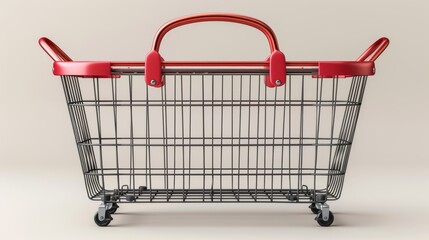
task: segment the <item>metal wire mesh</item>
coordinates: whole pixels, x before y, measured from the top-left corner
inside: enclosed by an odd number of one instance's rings
[[[340,197],[353,138],[367,78],[363,76],[348,78],[314,78],[310,75],[302,74],[289,75],[285,86],[270,89],[264,85],[265,76],[257,74],[225,74],[207,73],[197,74],[171,74],[165,76],[165,86],[161,88],[147,87],[143,75],[124,75],[119,78],[105,79],[93,79],[63,76],[62,80],[89,198],[96,200],[108,195],[112,201],[161,202],[312,202],[338,199]]]

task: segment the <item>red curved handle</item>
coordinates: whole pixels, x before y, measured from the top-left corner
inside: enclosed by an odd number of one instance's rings
[[[73,61],[65,52],[49,39],[45,37],[43,37],[39,39],[39,44],[48,55],[55,61],[63,61],[67,62],[69,61]]]
[[[230,22],[242,24],[250,26],[255,28],[261,31],[267,37],[270,47],[272,53],[275,50],[279,50],[278,43],[275,35],[272,29],[268,25],[261,21],[257,19],[246,16],[234,14],[211,13],[209,14],[199,14],[178,18],[169,22],[162,26],[156,35],[154,39],[152,50],[159,51],[160,45],[163,38],[169,31],[173,29],[184,25],[201,22],[217,21]]]
[[[159,49],[163,38],[170,30],[184,25],[201,22],[219,21],[226,22],[231,22],[251,26],[261,31],[266,37],[270,46],[271,54],[268,59],[270,72],[266,79],[267,86],[272,87],[284,85],[286,81],[286,62],[284,54],[280,51],[276,37],[272,29],[265,23],[257,19],[242,15],[232,14],[211,13],[209,14],[200,14],[183,17],[173,20],[162,26],[155,36],[153,44],[152,51],[147,55],[145,65],[145,71],[146,83],[151,86],[160,87],[164,85],[162,73],[161,69],[163,68],[163,60],[159,53]]]
[[[389,39],[385,37],[382,37],[372,44],[372,45],[356,60],[361,62],[363,61],[367,61],[374,62],[382,53],[387,47],[389,44]]]

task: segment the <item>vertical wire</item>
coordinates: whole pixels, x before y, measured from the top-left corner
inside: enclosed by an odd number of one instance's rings
[[[99,79],[97,78],[93,78],[94,95],[96,104],[96,111],[97,125],[99,141],[100,144],[99,147],[100,164],[102,181],[102,187],[103,195],[105,195],[106,191],[104,175],[103,157],[102,150],[102,142],[101,125],[100,106],[99,86]]]
[[[263,157],[263,179],[263,185],[264,193],[266,193],[265,190],[267,188],[266,185],[266,161],[267,155],[266,157],[267,152],[266,150],[267,142],[266,144],[267,138],[267,107],[268,109],[267,102],[267,88],[268,88],[265,84],[264,89],[264,134]]]
[[[166,200],[169,201],[169,176],[168,155],[168,129],[167,108],[167,81],[165,81],[164,85],[161,89],[162,116],[163,130],[163,136],[164,148],[163,146],[164,152],[164,187],[166,190]]]
[[[168,196],[169,192],[170,185],[169,182],[169,170],[170,172],[169,165],[169,145],[168,138],[169,140],[168,129],[168,106],[167,87],[167,78],[164,85],[164,91],[165,119],[165,128],[166,144],[165,149],[166,161],[165,159],[166,164],[167,174],[166,178],[167,184],[166,182],[167,190],[167,198],[169,201],[170,197]]]
[[[301,93],[300,112],[300,128],[299,147],[299,155],[298,174],[297,176],[298,178],[297,194],[296,196],[298,201],[299,197],[299,193],[301,189],[302,181],[302,177],[303,157],[303,137],[304,132],[303,127],[304,129],[304,88],[305,90],[304,79],[305,81],[304,75],[302,75],[301,83]]]
[[[76,104],[80,102],[84,104],[83,100],[79,102],[78,89],[79,89],[75,80],[73,77],[66,76],[65,78],[69,83],[64,82],[65,86],[67,86],[67,92],[69,100],[68,101],[69,106],[69,110],[76,141],[76,143],[82,143],[88,140],[84,137],[82,126],[83,126],[82,122],[83,122],[80,112],[81,106],[70,105],[72,104]],[[87,169],[92,169],[93,163],[92,165],[90,161],[86,162],[86,160],[83,166],[87,165]],[[88,155],[84,153],[85,151],[82,152],[84,158],[88,157]],[[81,147],[86,148],[86,145]],[[78,150],[79,152],[79,147]]]
[[[166,141],[165,149],[166,161],[165,159],[166,164],[167,174],[166,178],[167,184],[166,182],[167,190],[167,198],[169,202],[169,200],[171,196],[169,196],[170,191],[169,190],[170,186],[169,181],[170,174],[169,159],[169,142],[168,125],[169,127],[168,118],[168,100],[167,91],[168,93],[167,86],[167,79],[165,79],[165,83],[163,87],[164,89],[164,94],[165,122],[165,134],[166,138],[165,143]]]
[[[70,119],[72,124],[72,127],[74,132],[75,140],[77,144],[80,142],[79,135],[76,124],[76,117],[73,109],[71,104],[74,101],[72,97],[72,93],[69,85],[69,81],[71,81],[70,77],[68,76],[61,76],[62,83],[65,96],[68,107]],[[93,197],[95,193],[93,184],[91,180],[93,176],[89,176],[85,174],[89,170],[90,160],[84,150],[86,146],[82,146],[77,148],[81,161],[82,170],[83,170],[86,187],[88,197],[92,198]]]
[[[330,143],[329,146],[330,150],[329,151],[328,173],[327,184],[326,186],[327,194],[329,194],[329,185],[332,172],[331,170],[332,156],[332,152],[334,135],[336,112],[338,101],[337,103],[338,89],[338,77],[336,77],[332,79],[333,83],[332,89],[332,101],[331,120]],[[339,147],[337,144],[337,148]]]
[[[149,186],[148,173],[148,148],[147,144],[148,142],[148,138],[147,129],[148,131],[147,123],[145,125],[145,176],[145,186],[147,187]],[[148,106],[146,102],[146,105],[144,105],[146,111],[145,112],[146,116],[145,117],[147,121],[147,108]],[[144,94],[147,94],[147,91],[144,91]],[[145,85],[147,85],[146,83]]]
[[[75,106],[73,111],[76,126],[77,136],[79,140],[79,141],[83,141],[87,140],[84,128],[85,126],[82,116],[81,111],[82,107],[78,106]],[[72,100],[76,104],[80,102],[83,104],[83,100],[80,99],[82,99],[79,95],[79,91],[80,91],[77,78],[71,77],[70,78],[70,88],[71,92],[70,92]]]
[[[258,92],[257,111],[257,131],[256,129],[257,134],[256,139],[257,142],[256,147],[256,170],[255,177],[256,175],[255,186],[255,201],[257,201],[258,192],[258,175],[259,169],[258,165],[259,149],[259,131],[260,113],[260,105],[261,105],[260,101],[261,83],[261,78],[259,74],[258,81]]]
[[[347,104],[349,108],[349,109],[345,123],[342,136],[344,140],[344,141],[348,141],[348,134],[350,127],[351,121],[353,117],[354,113],[354,107],[353,103],[356,97],[358,89],[359,89],[360,81],[360,77],[358,76],[356,77],[355,78],[355,83],[352,89],[350,97],[348,100]]]
[[[320,79],[318,75],[316,81],[316,94],[314,102],[315,110],[315,117],[316,115],[315,124],[315,133],[314,137],[315,145],[314,144],[315,150],[315,157],[313,173],[313,189],[314,199],[317,199],[315,198],[316,194],[316,183],[317,163],[317,155],[318,135],[317,137],[318,129],[318,109],[319,89],[319,83]],[[311,97],[310,99],[310,104],[311,102]]]
[[[351,101],[352,107],[352,114],[350,114],[350,118],[348,122],[348,125],[346,129],[345,138],[350,144],[352,143],[351,133],[355,127],[357,119],[357,116],[359,112],[359,106],[357,102],[359,100],[357,100],[359,96],[362,89],[362,83],[363,85],[362,77],[358,75],[357,80],[357,86],[354,93]],[[352,145],[348,145],[347,149],[344,154],[344,159],[340,168],[342,172],[348,158],[347,154],[350,152],[351,146]]]
[[[87,149],[92,153],[89,156],[91,160],[90,161],[91,169],[98,171],[97,161],[94,150],[93,146],[92,137],[88,142],[89,144]],[[91,184],[94,192],[94,194],[98,194],[104,188],[100,185],[99,176],[97,176],[93,175],[90,179]],[[76,77],[70,77],[71,82],[71,86],[74,91],[73,95],[77,101],[77,99],[83,99],[81,98],[83,97],[78,94],[78,90],[76,89],[79,89],[78,84],[78,78]],[[86,114],[83,114],[84,119],[87,126],[87,123]],[[77,121],[79,121],[79,117],[77,115]],[[95,105],[95,97],[94,99],[94,107]],[[84,104],[84,101],[82,100],[82,104]],[[80,111],[81,110],[76,111],[79,113]]]
[[[281,161],[280,185],[280,190],[283,191],[283,184],[284,166],[284,149],[285,131],[286,108],[287,100],[286,101],[287,93],[287,88],[285,84],[284,88],[283,109],[283,115],[282,113],[283,118],[282,123],[282,134],[281,153]],[[290,77],[292,76],[289,76],[289,83],[290,81]]]
[[[288,153],[288,165],[289,189],[290,196],[292,193],[291,194],[292,188],[292,176],[291,171],[292,163],[291,165],[292,160],[291,155],[292,148],[291,147],[291,136],[292,138],[291,131],[291,122],[292,117],[291,119],[292,110],[291,112],[292,106],[292,98],[291,94],[292,82],[292,76],[290,76],[289,83],[289,102],[288,123],[288,135],[289,133],[288,142],[289,150]]]
[[[71,104],[77,104],[78,99],[74,85],[72,84],[73,80],[72,77],[64,76],[62,79],[63,88],[65,93],[66,99],[68,106],[70,117],[75,138],[77,144],[82,143],[85,141],[81,130],[81,126],[79,118],[80,118],[78,109],[80,108]],[[81,162],[83,169],[91,170],[91,162],[87,161],[82,162],[82,159]],[[82,153],[79,147],[78,148],[79,153],[85,160],[87,156],[83,151]],[[85,149],[85,145],[81,147]]]
[[[355,86],[353,90],[353,92],[350,99],[349,99],[347,104],[349,104],[350,110],[347,118],[346,125],[344,129],[344,132],[343,139],[349,143],[348,145],[344,147],[344,150],[341,155],[341,159],[339,162],[338,168],[341,174],[342,171],[343,173],[343,167],[348,156],[349,150],[350,152],[351,143],[349,137],[349,135],[350,129],[354,127],[352,126],[354,117],[355,117],[356,111],[355,101],[359,91],[361,84],[361,76],[357,76],[355,79]],[[337,177],[336,188],[336,195],[340,194],[342,184],[344,177],[342,174],[341,176]]]
[[[223,174],[223,166],[222,162],[223,156],[223,121],[224,103],[224,75],[222,75],[221,78],[221,114],[220,119],[221,117],[220,140],[220,182],[220,201],[222,202],[223,198],[222,200],[223,195],[222,190],[223,180],[222,182],[223,177],[222,172]]]
[[[166,126],[164,108],[165,108],[164,95],[164,84],[160,89],[161,101],[160,106],[161,104],[161,115],[162,135],[163,135],[162,139],[163,161],[163,169],[164,173],[163,175],[164,185],[164,189],[166,189],[168,188],[166,179],[168,170],[167,168],[166,157],[166,145],[167,145],[166,141],[166,137],[165,130]],[[168,192],[167,190],[166,199],[168,202]]]
[[[348,123],[349,117],[351,113],[351,110],[350,103],[352,100],[356,86],[357,82],[357,77],[353,77],[351,81],[351,83],[349,93],[347,99],[346,107],[344,113],[343,119],[339,135],[339,142],[342,141],[339,144],[338,150],[335,155],[334,158],[333,166],[334,170],[338,169],[338,172],[340,169],[342,159],[343,161],[344,152],[346,151],[347,145],[344,146],[346,140],[345,137],[345,133]],[[341,179],[337,176],[336,176],[332,178],[332,186],[333,194],[337,194],[338,193],[339,185],[339,181],[341,181]]]
[[[190,74],[189,76],[189,150],[188,155],[189,153],[188,164],[188,189],[190,189],[191,175],[191,166],[192,140],[192,114],[191,112],[193,107],[192,106],[192,78]]]
[[[211,141],[212,145],[211,166],[212,179],[211,180],[211,192],[212,190],[211,196],[212,202],[213,200],[213,194],[214,176],[214,102],[215,104],[214,97],[214,75],[211,75],[212,89],[212,93],[211,91],[212,97],[212,106],[211,111],[212,109],[211,116],[211,129],[212,137]]]
[[[350,98],[352,90],[354,86],[355,77],[353,77],[350,84],[349,91],[346,104],[343,115],[342,116],[342,120],[339,131],[337,140],[338,144],[335,150],[335,151],[330,168],[331,173],[335,173],[335,172],[338,167],[338,162],[342,153],[344,149],[344,142],[342,139],[343,131],[345,122],[348,114],[349,108],[347,104],[349,98]],[[331,174],[330,176],[329,174],[328,185],[329,189],[328,190],[330,193],[332,189],[332,194],[334,194],[335,188],[337,185],[337,179],[336,175]]]
[[[347,119],[348,121],[349,115],[351,110],[350,109],[349,103],[351,100],[355,87],[356,81],[356,77],[353,77],[351,81],[350,87],[347,99],[346,105],[342,122],[339,134],[339,141],[343,142],[343,138],[345,142],[345,128],[347,124]],[[338,161],[338,156],[336,156],[337,158],[335,162],[334,161],[335,167],[337,167],[336,165]],[[340,153],[341,152],[343,151],[343,145],[341,145]],[[341,154],[339,153],[338,153],[339,155]]]
[[[118,150],[119,152],[118,145],[118,126],[117,119],[118,121],[117,108],[118,103],[117,100],[117,78],[111,78],[112,92],[113,108],[114,122],[114,126],[115,146],[115,153],[116,163],[117,185],[117,189],[120,189],[120,185],[119,168],[119,155]]]
[[[79,102],[78,91],[79,88],[77,87],[78,83],[74,77],[66,76],[65,77],[63,82],[64,90],[66,93],[67,97],[66,97],[69,108],[69,111],[73,129],[75,135],[76,143],[83,143],[84,140],[81,128],[80,111],[80,107],[71,105],[69,104],[75,104]],[[83,173],[93,170],[97,170],[96,164],[92,163],[93,159],[90,160],[90,157],[85,153],[84,149],[90,149],[90,146],[83,145],[82,147],[78,147],[78,152],[81,159],[81,164],[84,170],[86,165],[87,170]],[[99,191],[97,188],[96,180],[97,176],[90,176],[87,178],[85,178],[87,188],[87,192],[91,197],[97,194]],[[89,161],[82,162],[82,158]],[[83,99],[81,102],[83,103]],[[90,143],[90,139],[88,143]]]
[[[238,148],[238,177],[237,181],[238,187],[238,201],[240,198],[240,180],[241,174],[240,176],[241,168],[241,130],[242,106],[242,80],[243,76],[241,74],[240,77],[240,91],[239,110],[239,126],[238,141],[239,139]]]
[[[83,97],[80,89],[79,80],[77,77],[68,77],[72,83],[72,87],[74,90],[74,97],[77,102],[79,100],[82,106],[77,107],[75,114],[77,114],[76,119],[81,127],[83,132],[82,136],[84,140],[91,144],[83,148],[88,150],[83,152],[88,160],[88,164],[92,166],[91,168],[95,169],[97,168],[95,156],[94,151],[92,145],[92,141],[85,109]],[[92,176],[89,181],[94,185],[95,191],[99,192],[101,189],[97,176]]]
[[[234,111],[233,113],[234,105],[234,82],[233,75],[231,75],[231,188],[234,193],[234,168],[233,162],[234,142],[234,119]]]
[[[342,158],[343,160],[344,152],[346,151],[347,145],[346,146],[342,145],[347,141],[346,134],[349,123],[350,116],[352,115],[352,107],[350,106],[354,96],[357,85],[358,80],[357,77],[353,77],[352,80],[347,100],[346,107],[340,132],[340,140],[342,141],[341,150],[337,157],[335,164],[336,164],[335,167],[339,169],[340,169]]]
[[[78,97],[76,88],[73,83],[75,79],[72,77],[66,76],[62,77],[64,90],[66,94],[66,98],[68,105],[69,112],[72,125],[74,131],[75,139],[77,144],[84,142],[82,136],[80,125],[79,107],[71,105],[77,103],[79,98]],[[84,145],[82,147],[78,147],[78,151],[81,161],[82,169],[84,169],[84,175],[92,169],[94,169],[90,159],[89,158],[88,154],[86,154],[84,149],[91,148]],[[85,180],[88,197],[89,195],[91,197],[97,194],[96,184],[93,176],[88,176]],[[83,158],[86,161],[82,161]]]
[[[360,76],[360,81],[362,82],[357,99],[353,100],[355,101],[357,105],[355,106],[356,110],[356,115],[354,118],[354,122],[351,128],[352,128],[348,138],[350,143],[351,144],[353,140],[357,122],[359,116],[361,103],[362,101],[366,85],[367,80],[367,76]],[[342,167],[342,172],[345,173],[348,164],[351,148],[351,146],[348,150],[344,160],[345,162],[343,166]],[[342,175],[342,180],[339,189],[338,197],[342,196],[341,195],[341,190],[343,186],[344,182],[344,175]]]
[[[367,81],[367,77],[365,76],[364,78],[362,75],[362,85],[360,89],[359,97],[356,101],[358,105],[357,106],[357,115],[355,119],[355,123],[354,125],[356,125],[358,116],[360,111],[359,111],[361,103],[362,103],[363,97],[365,90]],[[351,131],[349,138],[350,140],[348,141],[352,142],[355,133],[356,127],[357,126],[354,126],[352,130]]]
[[[248,120],[248,127],[247,131],[248,133],[248,137],[247,144],[248,142],[247,155],[247,189],[250,189],[250,151],[251,133],[251,118],[252,100],[251,95],[252,77],[253,76],[249,75],[249,101]]]
[[[77,77],[69,77],[70,83],[71,94],[73,97],[74,101],[79,102],[83,105],[75,108],[73,112],[75,117],[76,122],[78,125],[77,129],[80,133],[83,141],[84,140],[91,144],[86,146],[83,148],[88,150],[82,153],[88,160],[88,164],[91,165],[91,169],[97,169],[96,159],[95,158],[95,154],[92,146],[92,142],[89,129],[88,122],[85,111],[84,102],[80,89],[79,80]],[[97,176],[91,176],[88,180],[95,194],[101,191],[103,189],[100,185],[99,180]]]
[[[84,101],[81,94],[79,84],[79,79],[76,77],[69,77],[70,81],[71,92],[73,99],[77,102],[81,101],[81,105],[86,105]],[[93,147],[91,138],[89,138],[87,142],[89,145],[85,146],[85,149],[88,149],[88,154],[84,154],[88,157],[90,169],[98,173],[97,161]],[[103,188],[100,184],[99,177],[100,176],[94,175],[88,178],[88,182],[92,190],[92,195],[95,196],[100,193]],[[84,107],[76,107],[76,111],[74,112],[75,116],[78,126],[82,126],[82,122],[85,122],[84,126],[88,127],[88,123],[85,112]],[[94,102],[95,104],[95,99]]]
[[[203,137],[203,176],[203,201],[205,201],[205,195],[206,177],[206,153],[205,148],[206,150],[205,135],[205,105],[204,86],[204,75],[201,76],[202,80],[202,113],[203,121],[202,123],[203,127],[202,131]]]
[[[146,151],[149,169],[149,185],[150,201],[152,201],[152,176],[151,157],[151,145],[150,126],[150,117],[149,112],[150,114],[149,103],[149,88],[147,84],[146,85]]]
[[[173,95],[174,101],[174,119],[173,128],[174,126],[173,132],[174,130],[173,143],[174,148],[173,151],[174,156],[173,169],[173,188],[175,191],[176,187],[176,147],[176,136],[177,138],[176,132],[177,128],[176,113],[177,109],[176,92],[176,80],[176,75],[174,75],[174,87],[173,92],[174,90],[174,97]]]
[[[350,136],[353,129],[353,127],[355,123],[356,115],[358,111],[358,107],[357,100],[360,94],[360,92],[362,88],[362,82],[363,84],[362,77],[360,76],[358,76],[357,85],[358,85],[355,90],[355,92],[352,99],[352,114],[351,114],[348,126],[346,129],[346,132],[345,137],[347,140],[347,141],[351,142]]]
[[[129,75],[129,86],[130,106],[130,186],[132,189],[136,189],[135,184],[135,163],[134,144],[134,133],[133,114],[133,96],[132,91],[133,87],[132,82],[133,84],[132,75]],[[133,194],[135,198],[135,191],[133,191]]]
[[[320,91],[319,88],[319,78],[317,78],[316,97],[316,122],[315,143],[315,161],[313,177],[314,183],[314,199],[316,199],[317,181],[317,170],[318,154],[319,138],[320,128],[321,108],[322,99],[323,83],[323,78],[320,79]]]
[[[348,136],[349,134],[349,129],[351,128],[352,120],[355,114],[355,108],[354,103],[360,84],[360,76],[356,76],[358,77],[355,77],[355,85],[351,94],[351,97],[348,99],[347,104],[349,109],[343,130],[342,139],[343,137],[344,141],[349,142]],[[349,148],[349,145],[348,145],[344,147],[344,151],[341,154],[341,159],[338,164],[338,168],[340,172],[345,159],[345,156]],[[338,181],[338,185],[340,184]]]
[[[89,127],[88,125],[88,121],[86,117],[85,108],[83,105],[80,107],[79,107],[77,112],[79,116],[78,118],[80,122],[82,129],[82,134],[83,140],[91,140]],[[82,104],[84,103],[83,100],[82,94],[80,89],[79,80],[77,77],[74,77],[75,82],[74,87],[75,85],[75,90],[76,94],[75,95],[77,101],[78,99],[81,103]]]
[[[95,80],[93,77],[93,82],[94,98],[94,104],[96,112],[95,111],[96,116],[96,120],[97,120],[98,114],[97,109],[98,111],[97,106],[97,100],[96,91]],[[94,169],[96,171],[97,175],[97,177],[99,177],[98,172],[98,168],[96,162],[94,165],[93,163]],[[101,188],[102,191],[104,188],[104,183]],[[97,122],[97,132],[98,130],[98,120]],[[100,143],[99,148],[101,148],[101,144]],[[98,131],[97,134],[99,137]],[[95,160],[96,161],[96,157]],[[95,186],[94,187],[95,189]]]
[[[184,202],[186,197],[185,192],[185,149],[185,142],[184,123],[184,107],[183,88],[183,76],[180,76],[181,88],[181,118],[182,142],[182,188],[183,200]]]
[[[273,141],[272,152],[271,175],[271,201],[273,201],[273,194],[274,176],[274,172],[275,146],[275,137],[276,127],[275,129],[276,123],[276,115],[277,107],[276,109],[277,97],[277,93],[278,87],[275,87],[274,101],[273,125]]]
[[[84,107],[82,106],[73,106],[71,111],[74,120],[74,124],[76,128],[76,133],[75,131],[77,141],[84,142],[91,144],[91,140],[89,136],[88,123],[86,122]],[[80,89],[78,77],[68,77],[70,84],[70,96],[73,102],[80,105],[84,105]],[[88,165],[90,166],[89,169],[96,170],[97,168],[95,157],[89,154],[92,147],[91,145],[83,146],[82,149],[88,149],[88,151],[82,151],[82,156],[89,160]],[[102,190],[97,176],[90,176],[88,179],[88,183],[91,189],[92,195],[97,194]],[[86,131],[88,134],[85,134]]]

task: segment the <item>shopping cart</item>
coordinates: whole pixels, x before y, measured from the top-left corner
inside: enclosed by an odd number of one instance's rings
[[[54,61],[53,73],[61,77],[84,177],[88,198],[102,202],[93,218],[98,226],[108,226],[119,204],[136,202],[155,203],[188,203],[192,202],[215,203],[269,203],[307,203],[321,226],[330,226],[335,219],[326,202],[340,198],[359,112],[368,76],[375,74],[374,62],[389,44],[387,37],[379,39],[355,61],[330,61],[286,62],[271,28],[257,19],[233,14],[200,14],[176,19],[164,25],[156,35],[152,51],[148,54],[145,62],[106,62],[74,61],[49,39],[42,37],[39,41],[41,46]],[[243,24],[259,29],[267,38],[272,52],[266,61],[165,61],[158,52],[164,35],[171,30],[182,25],[207,21],[223,21]]]

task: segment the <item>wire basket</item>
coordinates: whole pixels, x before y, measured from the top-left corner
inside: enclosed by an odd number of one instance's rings
[[[75,62],[56,45],[47,38],[40,39],[40,44],[54,61],[54,74],[61,77],[84,176],[88,197],[102,202],[95,217],[96,223],[101,226],[108,226],[120,202],[249,202],[254,203],[267,202],[310,203],[311,210],[318,214],[317,220],[321,226],[329,226],[334,220],[326,202],[340,198],[354,134],[368,76],[375,74],[374,60],[384,51],[389,42],[386,38],[379,39],[356,61],[330,62],[286,62],[273,32],[265,23],[249,17],[227,14],[203,14],[176,19],[163,26],[155,38],[153,49],[148,55],[145,62]],[[271,49],[271,54],[266,61],[232,62],[166,62],[159,54],[160,41],[167,32],[182,25],[204,21],[223,21],[239,23],[257,28],[266,35]]]

